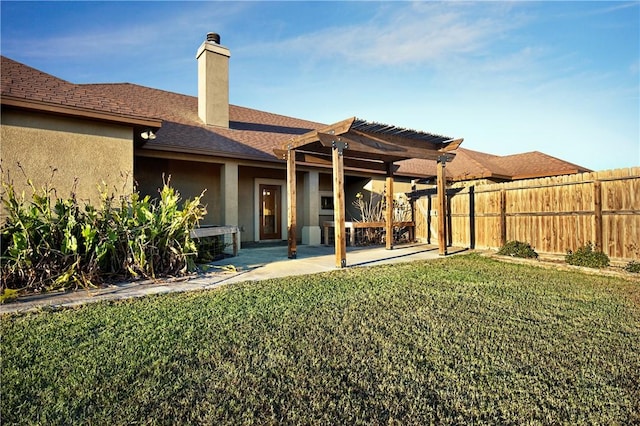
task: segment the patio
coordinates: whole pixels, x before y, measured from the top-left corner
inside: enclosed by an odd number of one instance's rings
[[[52,293],[23,297],[14,302],[0,305],[0,314],[69,307],[100,301],[128,299],[147,295],[210,289],[223,285],[247,281],[258,281],[267,279],[332,271],[336,271],[334,247],[299,245],[296,259],[288,259],[287,244],[284,245],[244,248],[236,256],[210,263],[207,271],[200,274],[184,278],[152,280],[123,283],[102,288],[61,293]],[[350,267],[362,267],[439,258],[438,246],[417,243],[394,246],[394,250],[387,250],[384,246],[352,247],[347,248],[350,258]],[[463,252],[467,249],[449,247],[448,253],[453,254]]]

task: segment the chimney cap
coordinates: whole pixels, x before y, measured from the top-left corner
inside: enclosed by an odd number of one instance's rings
[[[218,33],[210,32],[211,33],[207,33],[207,37],[206,41],[209,42],[213,42],[217,44],[220,44],[220,36]]]

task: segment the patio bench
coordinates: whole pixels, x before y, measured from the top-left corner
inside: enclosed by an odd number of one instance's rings
[[[238,238],[239,232],[239,227],[237,226],[204,225],[191,231],[190,236],[193,238],[199,238],[231,234],[232,236],[233,256],[237,256],[238,252],[239,244]]]

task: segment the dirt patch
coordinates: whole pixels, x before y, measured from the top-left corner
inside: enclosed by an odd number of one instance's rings
[[[542,255],[537,259],[528,259],[499,255],[494,252],[487,252],[483,254],[498,260],[512,263],[523,264],[546,268],[553,268],[561,270],[569,270],[578,271],[593,275],[606,276],[612,276],[640,282],[640,274],[625,271],[622,266],[613,265],[606,268],[591,268],[580,266],[570,265],[565,262],[563,257],[553,256],[546,256]]]

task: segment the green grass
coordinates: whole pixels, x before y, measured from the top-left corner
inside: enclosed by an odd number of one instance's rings
[[[431,424],[631,424],[640,422],[640,282],[502,263],[471,254],[429,262],[336,271],[325,274],[236,285],[214,291],[156,296],[125,302],[92,304],[79,309],[2,317],[2,389],[1,412],[3,424]]]

